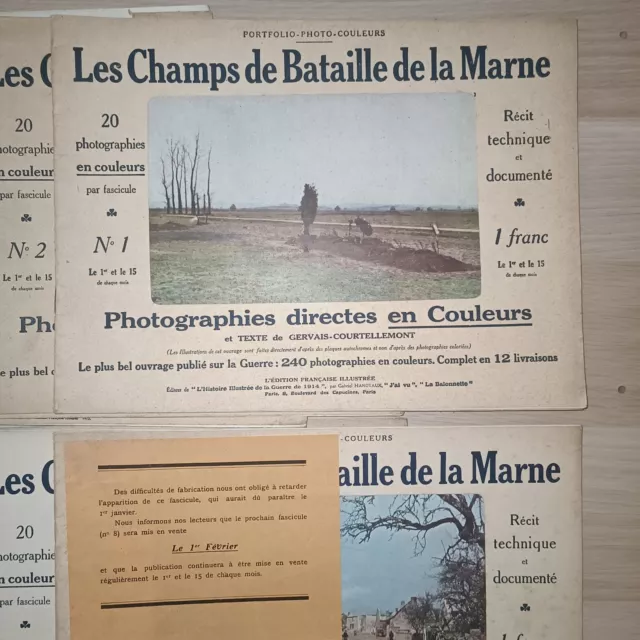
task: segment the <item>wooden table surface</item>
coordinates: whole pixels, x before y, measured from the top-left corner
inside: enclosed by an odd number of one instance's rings
[[[586,640],[630,640],[640,637],[640,95],[640,2],[636,0],[397,0],[226,0],[209,3],[215,18],[266,18],[439,19],[464,20],[534,16],[563,16],[579,20],[579,82],[580,186],[583,262],[584,325],[589,408],[581,412],[546,412],[419,413],[409,415],[409,424],[584,424],[584,628]],[[0,11],[50,10],[131,6],[121,0],[0,0]],[[187,3],[138,0],[137,6],[192,4]]]

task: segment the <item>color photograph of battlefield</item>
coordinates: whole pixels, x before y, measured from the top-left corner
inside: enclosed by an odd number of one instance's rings
[[[161,98],[149,104],[149,210],[151,293],[156,304],[200,304],[426,300],[477,297],[481,284],[476,174],[475,106],[471,95],[457,94],[242,97],[238,98]]]

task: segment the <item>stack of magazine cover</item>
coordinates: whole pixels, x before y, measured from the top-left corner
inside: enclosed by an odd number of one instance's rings
[[[203,12],[112,13],[0,19],[0,639],[48,640],[177,639],[200,637],[281,640],[527,640],[580,640],[582,623],[581,427],[495,424],[480,414],[475,426],[453,426],[444,412],[584,409],[586,401],[582,330],[577,130],[577,31],[575,22],[534,20],[468,22],[226,21]],[[439,412],[438,426],[420,427],[420,412]]]

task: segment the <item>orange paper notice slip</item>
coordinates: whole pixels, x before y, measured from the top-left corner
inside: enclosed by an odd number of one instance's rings
[[[338,477],[338,435],[228,437],[205,441],[194,439],[66,442],[64,449],[70,619],[70,639],[79,640],[219,638],[243,640],[297,638],[302,634],[306,640],[327,640],[341,636],[340,526]]]

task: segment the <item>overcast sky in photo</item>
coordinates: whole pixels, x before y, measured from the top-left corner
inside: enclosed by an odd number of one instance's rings
[[[437,587],[436,575],[437,563],[434,559],[442,556],[445,549],[455,540],[456,530],[453,525],[445,525],[428,532],[426,549],[418,556],[414,556],[413,532],[402,531],[392,534],[384,530],[376,530],[369,541],[361,544],[345,537],[341,539],[342,587],[342,612],[355,614],[375,614],[378,607],[382,613],[388,610],[393,611],[413,596],[422,596],[427,591],[434,591]],[[374,504],[368,508],[368,516],[386,515],[395,496],[376,496]]]
[[[228,208],[232,203],[239,207],[299,205],[305,182],[314,183],[318,190],[320,207],[377,205],[446,206],[477,209],[475,106],[472,94],[450,93],[446,94],[423,94],[208,97],[156,98],[149,103],[149,194],[151,207],[164,207],[160,157],[167,150],[167,139],[182,140],[191,146],[198,131],[204,157],[201,163],[198,191],[206,191],[206,155],[211,147],[213,207]]]

